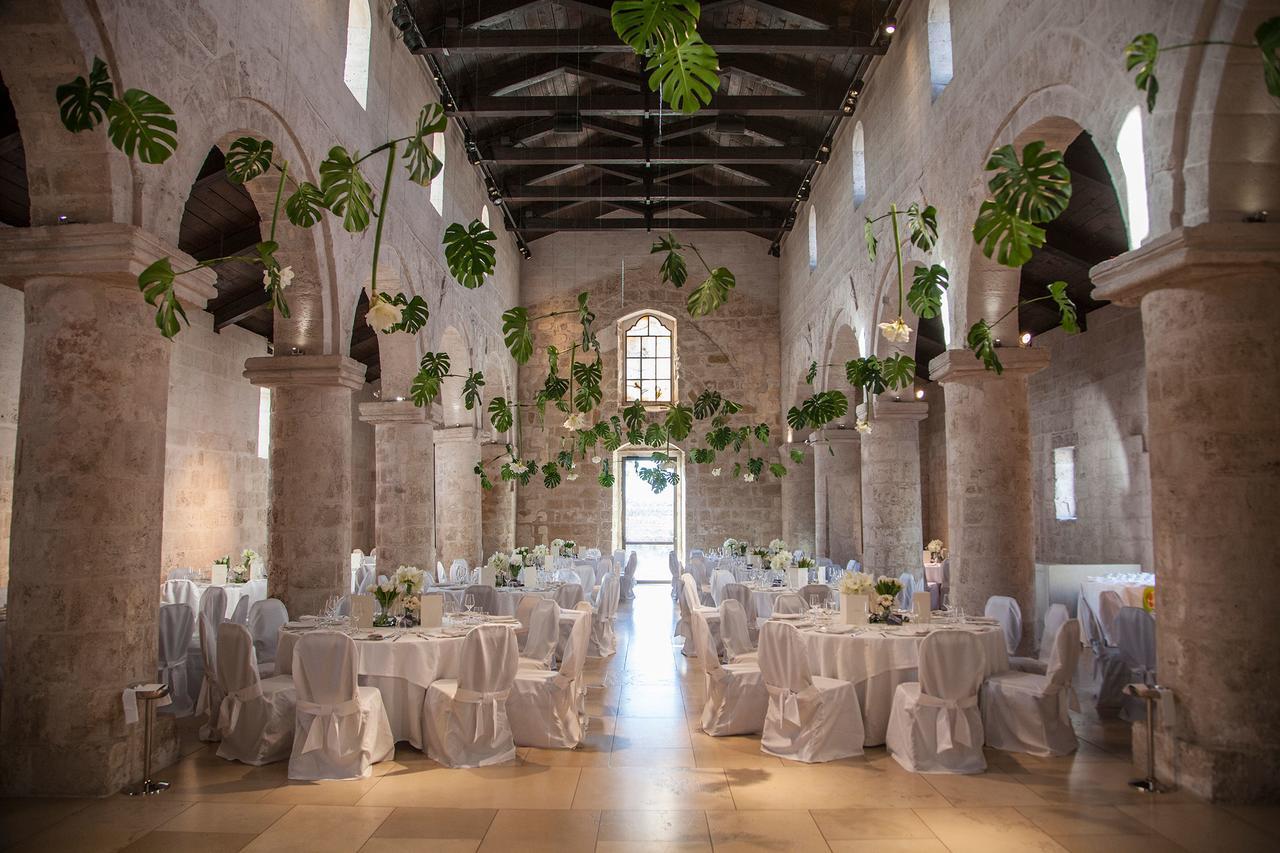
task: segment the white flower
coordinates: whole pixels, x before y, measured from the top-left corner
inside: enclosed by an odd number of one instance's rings
[[[889,595],[880,595],[878,599],[879,606],[883,609],[891,607],[894,602],[894,596]]]
[[[571,430],[584,430],[590,425],[586,413],[576,412],[569,415],[563,424],[564,429]]]
[[[500,552],[496,552],[488,559],[488,566],[498,572],[504,572],[512,565],[512,561],[504,554]]]
[[[557,538],[552,540],[551,545],[552,548],[558,550],[563,547],[565,543],[563,539]]]
[[[378,332],[385,333],[392,327],[400,323],[402,318],[401,309],[384,300],[379,297],[372,302],[366,314],[366,322]]]
[[[910,341],[911,333],[910,327],[900,317],[891,323],[883,323],[879,324],[879,328],[885,339],[892,343],[906,343]]]
[[[769,549],[774,552],[781,551],[789,551],[787,544],[784,540],[776,538],[769,543]]]
[[[840,592],[849,595],[868,595],[873,591],[874,583],[870,575],[859,572],[847,572],[840,580]]]
[[[743,478],[744,482],[750,483],[755,481],[755,475],[749,472],[743,474]]]
[[[860,433],[867,434],[871,433],[872,429],[869,421],[860,418],[855,425],[855,429]]]
[[[600,456],[596,455],[597,456],[593,456],[591,460],[593,464],[600,464],[602,460]]]
[[[520,475],[524,474],[529,470],[528,465],[521,461],[516,461],[509,464],[509,469],[513,474]]]
[[[577,472],[568,472],[564,477],[565,480],[571,482],[577,480],[579,476]]]
[[[926,550],[931,553],[936,553],[941,551],[943,547],[942,540],[934,539],[929,542],[926,546]]]
[[[538,544],[532,550],[533,556],[545,558],[548,554],[548,547],[544,544]]]
[[[523,555],[519,553],[514,553],[510,556],[509,565],[514,566],[523,566]]]
[[[716,477],[720,477],[722,472],[722,467],[716,467],[711,470],[711,476]]]
[[[279,271],[280,289],[283,290],[290,286],[295,274],[291,266],[284,266]]]
[[[791,555],[783,551],[779,551],[770,557],[770,566],[775,571],[783,571],[790,565]]]

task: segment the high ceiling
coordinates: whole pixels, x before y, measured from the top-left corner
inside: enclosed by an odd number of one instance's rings
[[[880,26],[899,0],[710,0],[703,2],[699,33],[719,54],[722,84],[710,104],[691,117],[669,111],[648,88],[642,60],[612,32],[609,0],[406,0],[422,39],[406,41],[444,85],[446,105],[468,133],[468,158],[485,172],[492,196],[507,207],[507,223],[527,242],[554,231],[665,228],[743,230],[777,241],[793,224],[797,208],[841,118],[854,82],[865,77],[871,59],[888,48]]]
[[[25,154],[13,106],[7,89],[0,79],[0,224],[16,227],[24,227],[30,224],[29,211],[29,197]]]

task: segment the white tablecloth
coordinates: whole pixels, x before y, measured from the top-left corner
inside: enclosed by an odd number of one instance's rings
[[[883,744],[897,684],[916,681],[920,645],[924,638],[913,626],[872,626],[852,634],[828,634],[810,630],[800,631],[808,647],[810,668],[813,674],[852,682],[858,695],[863,717],[866,746]],[[1002,631],[992,626],[935,626],[933,630],[966,630],[975,632],[982,641],[984,678],[1010,669]]]
[[[1081,583],[1077,606],[1077,614],[1080,622],[1081,638],[1082,643],[1089,644],[1093,638],[1090,628],[1092,623],[1085,615],[1086,608],[1093,613],[1101,627],[1100,595],[1103,591],[1110,590],[1117,592],[1125,606],[1143,607],[1143,592],[1146,586],[1154,585],[1154,575],[1150,579],[1112,580],[1101,578],[1091,578]],[[1104,636],[1107,643],[1113,645],[1110,637],[1105,635],[1104,627]]]
[[[520,587],[496,587],[498,615],[515,615],[519,602],[524,595],[533,595],[544,598],[554,599],[556,592],[555,588],[537,589],[532,590]],[[463,607],[463,599],[466,587],[458,586],[456,587],[440,587],[429,589],[427,593],[441,593],[461,611]]]
[[[257,601],[264,600],[267,596],[267,582],[264,578],[252,580],[246,583],[228,583],[221,586],[226,595],[226,619],[231,617],[240,599],[247,596],[250,602],[250,606]],[[198,615],[202,596],[213,585],[200,582],[191,582],[195,597],[193,605],[194,612]],[[169,601],[164,601],[162,596],[161,604],[176,603]]]
[[[751,588],[752,599],[758,616],[761,621],[767,619],[772,615],[777,598],[784,593],[794,593],[799,594],[800,590],[784,586],[783,587]],[[833,588],[830,601],[834,604],[838,604],[838,591]],[[805,602],[807,608],[809,602]]]

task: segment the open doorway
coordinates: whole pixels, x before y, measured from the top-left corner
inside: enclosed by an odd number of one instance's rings
[[[655,493],[651,485],[641,477],[641,471],[657,467],[650,450],[630,452],[622,451],[617,455],[617,480],[615,504],[619,547],[625,551],[635,551],[637,555],[636,581],[641,583],[652,582],[669,583],[668,553],[673,550],[681,554],[682,528],[682,486],[678,484]],[[678,470],[682,471],[681,461],[677,460]]]

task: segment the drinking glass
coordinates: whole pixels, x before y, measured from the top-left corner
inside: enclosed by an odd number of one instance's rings
[[[468,615],[471,615],[475,604],[475,598],[473,594],[465,594],[463,600],[463,604]]]

